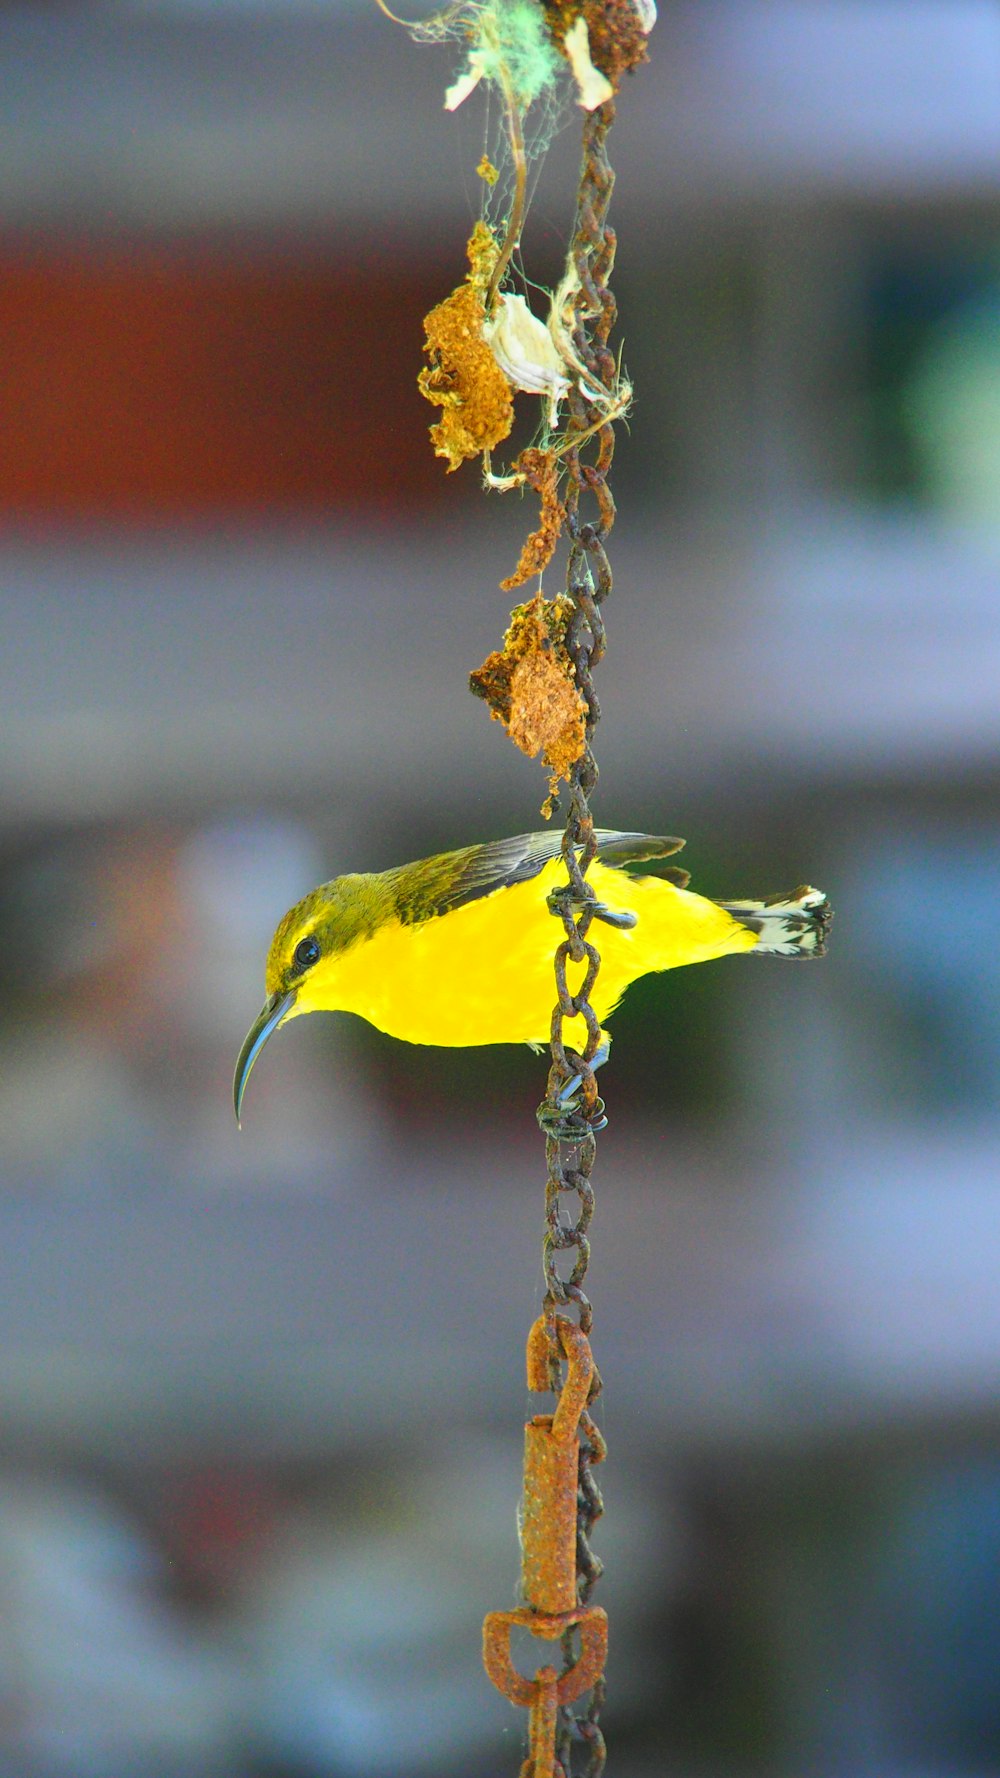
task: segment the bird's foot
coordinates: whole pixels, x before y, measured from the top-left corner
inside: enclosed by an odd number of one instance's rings
[[[608,1123],[603,1099],[596,1096],[589,1116],[584,1114],[581,1090],[584,1077],[582,1072],[576,1072],[560,1089],[553,1102],[547,1099],[538,1107],[537,1120],[545,1135],[567,1142],[578,1142],[605,1129]],[[610,1043],[606,1038],[599,1046],[590,1062],[591,1071],[595,1071],[607,1061],[610,1053]]]
[[[545,1136],[569,1144],[579,1144],[607,1127],[608,1120],[605,1112],[603,1099],[598,1095],[594,1100],[593,1115],[589,1118],[584,1117],[574,1108],[554,1106],[548,1101],[543,1101],[536,1113],[538,1123]]]
[[[575,1110],[579,1102],[578,1092],[583,1080],[583,1072],[577,1072],[564,1085],[560,1090],[556,1102],[562,1109]],[[610,1042],[606,1035],[599,1045],[589,1063],[590,1069],[594,1072],[606,1063],[610,1054]]]
[[[589,898],[582,899],[575,897],[571,885],[551,890],[547,898],[547,907],[551,913],[559,915],[568,912],[575,917],[589,908],[593,917],[619,930],[631,930],[638,924],[638,916],[632,912],[624,910],[613,910],[603,903]]]

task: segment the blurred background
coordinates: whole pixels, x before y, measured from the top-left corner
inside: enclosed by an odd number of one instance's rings
[[[484,141],[481,96],[444,114],[456,49],[419,47],[360,0],[85,0],[1,9],[0,728],[0,1778],[446,1778],[516,1772],[525,1724],[481,1675],[479,1621],[515,1599],[522,1421],[524,1336],[541,1299],[543,1061],[525,1053],[410,1051],[344,1016],[298,1021],[266,1050],[236,1133],[229,1085],[276,918],[316,880],[536,826],[544,779],[488,721],[465,679],[503,632],[510,601],[499,589],[534,513],[432,458],[417,387],[423,313],[461,278]],[[839,914],[829,959],[809,969],[731,959],[637,987],[616,1020],[590,1277],[609,1455],[599,1549],[612,1628],[606,1728],[617,1778],[1000,1773],[999,855],[1000,709],[1000,15],[991,0],[679,0],[666,5],[613,132],[620,333],[637,403],[618,444],[598,819],[688,835],[686,862],[707,894],[773,893],[807,879],[827,887]],[[570,97],[536,186],[524,257],[540,284],[557,281],[575,192],[580,120]]]

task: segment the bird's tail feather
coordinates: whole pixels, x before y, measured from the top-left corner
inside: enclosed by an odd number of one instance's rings
[[[829,901],[823,892],[811,886],[800,886],[791,895],[773,897],[763,901],[745,900],[720,903],[735,919],[760,935],[755,953],[801,958],[823,955],[832,915]]]

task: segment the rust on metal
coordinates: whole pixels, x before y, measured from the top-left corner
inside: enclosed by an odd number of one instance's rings
[[[528,1387],[541,1390],[549,1388],[550,1333],[554,1331],[567,1363],[566,1377],[555,1413],[535,1416],[526,1423],[521,1529],[523,1598],[528,1606],[547,1614],[572,1612],[577,1603],[577,1504],[579,1457],[579,1423],[589,1400],[596,1370],[589,1342],[577,1325],[562,1317],[552,1318],[540,1316],[529,1333],[527,1353]]]
[[[572,1666],[559,1674],[555,1689],[557,1705],[569,1704],[586,1692],[602,1671],[606,1659],[608,1634],[607,1615],[601,1606],[578,1607],[569,1613],[545,1614],[524,1606],[513,1610],[489,1612],[484,1620],[483,1641],[484,1666],[494,1685],[515,1704],[529,1709],[536,1698],[538,1675],[530,1679],[519,1673],[513,1662],[510,1649],[511,1631],[518,1627],[527,1629],[532,1635],[548,1641],[561,1640],[568,1628],[578,1629],[580,1637],[580,1652]]]
[[[483,1661],[488,1675],[498,1690],[515,1704],[529,1710],[529,1756],[522,1765],[519,1778],[568,1778],[568,1768],[556,1755],[558,1713],[600,1682],[607,1654],[607,1616],[602,1607],[581,1607],[568,1613],[546,1614],[526,1606],[515,1610],[488,1613],[483,1630]],[[579,1651],[571,1665],[559,1672],[549,1664],[539,1668],[531,1679],[519,1673],[513,1662],[510,1649],[511,1632],[518,1627],[527,1628],[532,1635],[551,1641],[564,1640],[568,1629],[579,1632]]]
[[[558,1708],[558,1673],[554,1667],[547,1665],[538,1669],[535,1678],[535,1696],[529,1711],[529,1755],[521,1766],[519,1778],[566,1778],[562,1766],[556,1761],[555,1748]]]

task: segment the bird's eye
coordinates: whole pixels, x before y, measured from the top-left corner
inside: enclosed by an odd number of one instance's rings
[[[299,969],[305,969],[311,966],[318,960],[320,953],[320,947],[315,937],[309,936],[299,941],[295,948],[293,956],[295,966]]]

